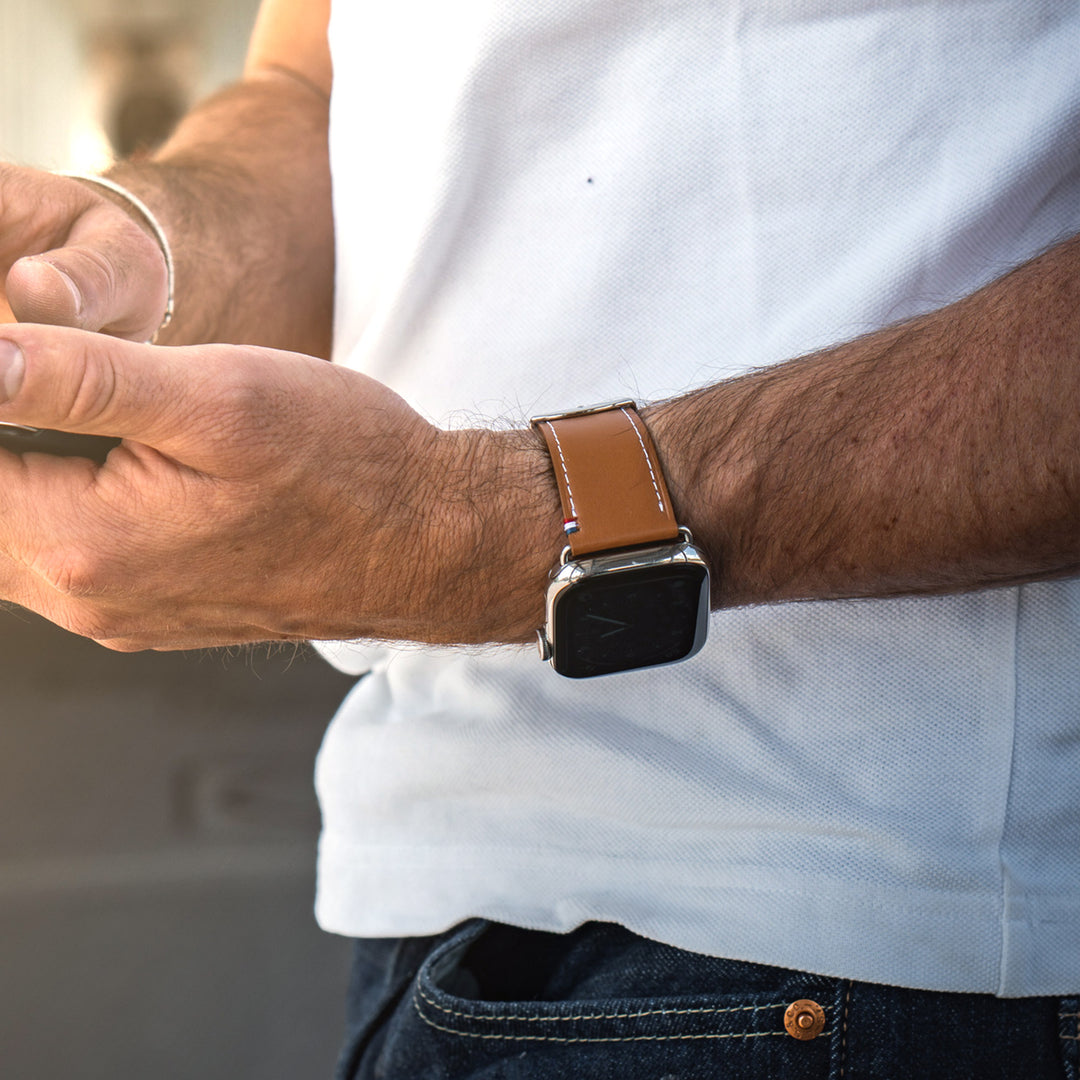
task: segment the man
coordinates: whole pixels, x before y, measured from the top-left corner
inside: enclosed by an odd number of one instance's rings
[[[105,464],[4,455],[1,593],[115,649],[180,648],[278,638],[369,640],[327,650],[363,678],[329,732],[318,769],[324,817],[318,914],[325,928],[360,937],[344,1076],[1057,1075],[1076,1064],[1077,975],[1078,555],[1080,551],[1078,166],[1075,15],[1047,3],[896,13],[889,4],[655,5],[337,5],[326,46],[327,5],[267,0],[255,31],[245,82],[191,114],[154,163],[111,173],[158,219],[175,257],[175,315],[160,340],[240,342],[170,350],[144,345],[168,311],[167,258],[137,203],[87,183],[8,170],[2,184],[7,298],[17,319],[107,331],[6,326],[0,350],[4,421],[124,437]],[[684,665],[563,681],[524,651],[439,647],[526,641],[543,622],[547,575],[583,515],[561,512],[552,459],[524,417],[636,394],[661,403],[643,408],[675,511],[712,570],[712,642]],[[510,418],[503,428],[465,427],[461,413]],[[619,485],[600,442],[598,470]]]

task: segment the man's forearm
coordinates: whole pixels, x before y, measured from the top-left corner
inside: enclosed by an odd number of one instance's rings
[[[329,351],[333,296],[333,236],[327,144],[328,99],[307,81],[283,71],[264,71],[219,94],[194,110],[151,162],[119,164],[109,175],[141,197],[158,217],[171,241],[176,265],[176,313],[161,339],[168,344],[210,341],[264,344],[326,357]]]
[[[125,437],[103,466],[0,454],[4,503],[0,595],[115,648],[188,647],[282,638],[385,638],[446,644],[525,641],[542,621],[544,584],[563,540],[551,462],[531,431],[439,430],[383,385],[355,372],[289,353],[226,345],[167,351],[84,331],[30,325],[6,328],[0,366],[0,420]],[[849,344],[647,409],[680,519],[712,557],[716,605],[957,591],[1074,573],[1080,563],[1080,402],[1078,242],[1073,240],[963,302]]]
[[[1080,572],[1080,239],[1073,238],[957,304],[848,344],[709,388],[647,410],[682,520],[713,558],[716,606],[796,600],[951,592]]]

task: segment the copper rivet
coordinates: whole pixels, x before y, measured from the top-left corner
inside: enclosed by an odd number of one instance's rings
[[[807,1041],[815,1038],[823,1032],[825,1025],[825,1016],[824,1011],[820,1005],[814,1001],[807,999],[801,999],[792,1003],[787,1009],[784,1016],[784,1025],[787,1032],[796,1039]]]

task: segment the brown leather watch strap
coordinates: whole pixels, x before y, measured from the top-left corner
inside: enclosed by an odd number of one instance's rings
[[[632,401],[552,417],[536,417],[532,422],[545,438],[552,460],[564,511],[564,526],[573,557],[607,550],[673,540],[680,534],[653,442]]]

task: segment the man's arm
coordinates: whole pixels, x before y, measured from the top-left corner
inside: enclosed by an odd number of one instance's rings
[[[99,470],[87,462],[0,455],[0,594],[115,648],[184,647],[275,638],[367,637],[451,643],[526,641],[540,623],[546,578],[563,540],[551,463],[532,432],[439,431],[382,385],[357,373],[284,352],[224,346],[164,350],[70,330],[27,326],[0,333],[22,349],[1,381],[0,419],[127,438]],[[713,559],[717,605],[956,591],[1076,573],[1080,557],[1080,242],[1074,238],[956,305],[842,346],[647,409],[679,516]]]
[[[665,459],[675,503],[716,566],[714,600],[724,606],[794,600],[952,592],[1080,573],[1080,238],[1072,238],[957,304],[861,339],[655,407],[647,415]]]
[[[121,164],[108,174],[142,199],[159,219],[171,241],[176,263],[176,315],[162,339],[170,342],[225,341],[267,344],[322,356],[328,355],[333,291],[333,244],[327,140],[331,64],[326,36],[330,0],[265,0],[254,32],[243,81],[194,109],[152,161]],[[143,339],[156,327],[164,309],[164,265],[154,241],[116,213],[122,202],[77,182],[8,167],[0,177],[0,223],[11,271],[7,281],[8,302],[20,321],[68,324]]]

